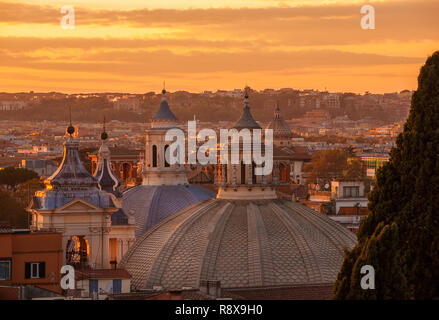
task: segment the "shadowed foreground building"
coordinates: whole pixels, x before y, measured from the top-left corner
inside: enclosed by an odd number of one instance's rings
[[[217,283],[221,290],[231,292],[245,298],[260,299],[322,299],[329,298],[343,259],[345,248],[352,248],[356,242],[355,235],[325,216],[294,202],[277,199],[274,190],[279,181],[276,167],[271,176],[255,176],[255,164],[232,165],[229,161],[228,165],[219,166],[217,180],[219,187],[217,198],[208,200],[192,205],[165,219],[139,237],[121,262],[121,266],[131,274],[133,287],[138,290],[151,290],[166,291],[200,289],[206,282]],[[251,130],[259,127],[251,115],[247,100],[240,120],[235,124],[235,128],[247,128]],[[241,157],[243,151],[241,145],[240,151]]]

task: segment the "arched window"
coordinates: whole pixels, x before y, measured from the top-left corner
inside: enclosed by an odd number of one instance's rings
[[[169,151],[168,148],[169,150],[169,145],[165,145],[164,150],[165,160],[164,158],[165,166],[166,167],[170,167],[170,165],[168,161],[167,162],[167,157],[171,158],[170,157]]]
[[[228,179],[228,173],[227,169],[228,171],[228,166],[226,165],[222,165],[222,167],[224,171],[224,175],[225,179],[224,183],[227,183]]]
[[[256,166],[255,162],[252,162],[251,172],[252,176],[252,184],[256,184],[257,182],[255,171]]]
[[[241,184],[246,184],[246,169],[245,165],[243,161],[241,161]]]
[[[155,145],[153,145],[152,150],[152,159],[153,157],[152,162],[153,162],[152,165],[153,167],[157,167],[157,146]]]
[[[85,236],[73,236],[67,241],[66,254],[66,263],[78,267],[87,265],[89,257],[90,252],[88,251],[90,250],[88,241]]]

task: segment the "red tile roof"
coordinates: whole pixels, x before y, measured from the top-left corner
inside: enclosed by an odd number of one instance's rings
[[[338,215],[352,216],[353,215],[367,215],[369,214],[369,210],[367,208],[363,207],[358,207],[360,208],[354,207],[340,207],[339,212],[338,210]]]
[[[131,275],[124,269],[93,269],[89,270],[75,270],[75,276],[76,280],[91,279],[114,279],[127,278],[131,278]]]

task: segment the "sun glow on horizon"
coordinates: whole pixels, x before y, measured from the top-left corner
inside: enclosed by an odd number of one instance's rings
[[[361,30],[360,25],[360,7],[366,1],[274,1],[268,0],[240,1],[149,1],[147,5],[140,0],[114,1],[75,1],[75,30],[65,30],[60,27],[60,3],[54,0],[30,0],[20,1],[0,0],[0,9],[7,13],[0,17],[0,68],[2,85],[0,91],[37,91],[88,92],[117,91],[138,93],[147,92],[166,79],[178,90],[200,92],[207,90],[240,88],[246,82],[256,89],[294,87],[359,92],[369,91],[382,93],[416,88],[419,69],[427,57],[439,48],[439,22],[435,14],[439,9],[439,4],[431,0],[421,2],[410,0],[373,1],[377,13],[376,30]]]

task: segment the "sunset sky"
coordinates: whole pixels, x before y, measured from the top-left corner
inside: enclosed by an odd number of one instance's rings
[[[377,1],[263,0],[74,0],[0,0],[0,92],[36,91],[83,92],[107,92],[111,91],[141,93],[160,90],[165,79],[169,91],[186,90],[196,92],[207,90],[243,88],[246,84],[255,89],[292,87],[298,89],[313,89],[333,91],[372,92],[382,93],[416,88],[418,70],[430,54],[439,49],[439,1],[399,0]],[[376,30],[363,30],[360,26],[362,4],[371,4],[376,8]],[[74,5],[76,22],[74,31],[61,29],[60,22],[63,15],[60,10],[63,5]]]

